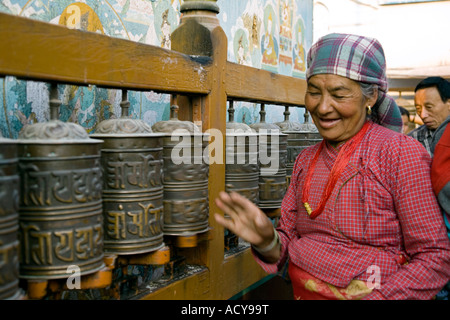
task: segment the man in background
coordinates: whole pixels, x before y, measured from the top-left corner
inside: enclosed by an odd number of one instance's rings
[[[415,88],[415,96],[414,100],[417,113],[425,124],[412,131],[408,134],[420,142],[426,149],[431,156],[433,156],[434,148],[445,129],[446,124],[450,121],[450,82],[440,77],[430,77],[421,81]]]
[[[432,157],[431,177],[433,188],[444,215],[444,220],[450,239],[450,126],[446,126],[450,121],[450,82],[440,77],[429,77],[420,82],[416,87],[415,92],[415,104],[417,113],[425,124],[412,131],[409,135],[421,142]],[[450,282],[437,294],[436,299],[441,300],[448,300],[450,296]]]

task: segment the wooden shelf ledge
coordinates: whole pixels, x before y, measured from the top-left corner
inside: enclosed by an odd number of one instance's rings
[[[229,299],[240,292],[269,275],[257,264],[253,257],[249,247],[244,250],[224,258],[224,263],[220,265],[220,270],[213,270],[206,269],[182,279],[169,284],[159,289],[147,294],[143,294],[136,299],[144,300],[205,300],[203,299],[214,300],[216,299],[223,300]],[[212,272],[220,274],[218,281],[212,281],[211,276]]]

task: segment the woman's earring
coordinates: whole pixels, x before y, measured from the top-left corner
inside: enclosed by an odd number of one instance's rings
[[[372,111],[370,104],[368,107],[367,105],[367,111],[368,115],[371,115]]]

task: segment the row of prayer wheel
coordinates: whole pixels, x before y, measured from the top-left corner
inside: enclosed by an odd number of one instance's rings
[[[258,205],[262,209],[273,209],[280,208],[284,196],[290,181],[295,159],[302,150],[321,141],[322,139],[315,125],[308,123],[308,113],[305,114],[305,124],[289,121],[289,107],[284,111],[285,121],[273,124],[265,122],[265,105],[261,103],[260,122],[249,126],[245,124],[234,121],[234,112],[233,101],[231,101],[228,109],[229,115],[229,120],[227,124],[226,145],[226,169],[225,182],[226,190],[239,193]]]
[[[90,135],[79,125],[58,120],[60,102],[56,84],[52,84],[50,91],[50,121],[24,127],[17,140],[0,138],[0,299],[14,299],[20,295],[19,278],[32,280],[67,278],[73,274],[71,266],[78,266],[81,275],[91,274],[103,268],[104,253],[124,255],[156,251],[164,246],[163,235],[190,235],[205,232],[209,229],[208,187],[209,166],[203,159],[203,150],[208,147],[208,135],[202,132],[191,122],[178,120],[176,100],[171,107],[171,117],[150,127],[142,121],[131,119],[128,114],[127,90],[122,91],[121,118],[105,120],[98,124],[94,134]],[[261,133],[266,125],[262,117],[261,125],[243,133],[226,133],[226,189],[242,193],[263,208],[279,207],[286,188],[289,156],[289,134],[269,130],[265,143],[261,144]],[[260,157],[262,149],[277,164],[274,168]],[[242,152],[245,159],[229,160],[230,155],[239,157]],[[274,151],[270,144],[275,142],[280,147]],[[229,149],[229,141],[237,142]]]
[[[208,231],[208,189],[209,167],[198,155],[197,149],[203,150],[206,144],[200,132],[175,134],[169,130],[176,130],[177,125],[188,128],[193,132],[194,126],[173,118],[158,123],[151,127],[139,120],[133,120],[128,115],[129,104],[126,91],[122,92],[122,117],[100,122],[91,136],[79,125],[58,120],[60,102],[56,85],[52,84],[50,91],[50,121],[24,127],[17,140],[1,138],[0,147],[0,299],[14,299],[20,296],[19,279],[35,280],[62,279],[73,275],[73,266],[79,267],[81,276],[94,273],[104,267],[104,254],[126,255],[146,253],[158,250],[164,246],[163,235],[191,235]],[[171,159],[174,149],[179,147],[184,150],[192,150],[192,157],[180,165]]]

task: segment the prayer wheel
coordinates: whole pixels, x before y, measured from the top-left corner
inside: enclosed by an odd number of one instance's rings
[[[285,194],[287,188],[286,179],[287,140],[287,135],[281,132],[280,127],[274,124],[265,123],[265,115],[264,104],[262,104],[260,113],[261,117],[260,122],[249,126],[258,133],[259,149],[259,202],[258,204],[261,209],[276,209],[281,207],[281,203]]]
[[[127,99],[127,91],[123,90],[122,95],[122,116],[117,119],[110,119],[100,122],[96,128],[96,132],[90,136],[104,141],[101,152],[101,162],[103,173],[103,192],[104,252],[118,254],[138,254],[158,250],[164,246],[162,229],[163,221],[163,186],[162,182],[163,166],[162,154],[163,150],[163,135],[154,133],[149,125],[140,120],[131,119],[128,115],[129,103]]]
[[[289,185],[295,161],[300,152],[309,146],[313,145],[321,141],[322,139],[315,125],[309,122],[309,114],[305,109],[305,118],[304,123],[289,121],[289,112],[288,107],[286,107],[285,116],[285,120],[282,122],[276,123],[284,134],[287,134],[287,154],[286,173],[287,185]]]
[[[234,114],[233,101],[230,101],[229,112],[229,120],[226,126],[226,157],[225,180],[225,190],[228,192],[234,191],[242,195],[257,205],[259,198],[259,175],[258,152],[258,135],[247,125],[243,123],[238,123],[234,121]]]
[[[155,123],[152,127],[153,132],[164,133],[163,148],[164,171],[163,178],[164,194],[163,198],[164,214],[163,231],[165,235],[193,235],[209,231],[209,215],[208,190],[209,164],[204,161],[203,152],[208,146],[208,135],[201,133],[198,127],[192,122],[178,120],[178,108],[175,95],[174,101],[171,107],[171,115],[169,120]]]
[[[18,237],[19,219],[19,180],[17,150],[17,145],[14,140],[3,138],[0,134],[0,299],[16,299],[20,296],[19,281],[19,241]]]
[[[20,277],[26,279],[51,279],[66,278],[73,275],[73,270],[77,270],[79,275],[83,275],[95,272],[104,267],[103,259],[102,178],[100,162],[101,140],[90,139],[83,127],[73,123],[66,123],[56,119],[60,102],[57,98],[57,87],[53,84],[50,95],[51,120],[44,123],[38,123],[24,127],[19,134],[18,145],[18,152],[20,175],[19,228],[20,242]]]

